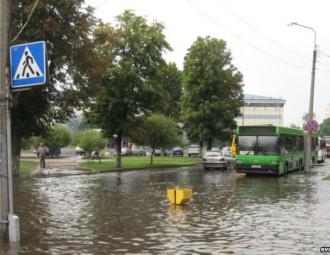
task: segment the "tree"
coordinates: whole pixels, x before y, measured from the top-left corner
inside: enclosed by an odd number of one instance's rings
[[[160,112],[164,114],[173,118],[174,120],[179,121],[181,116],[181,108],[180,99],[182,95],[182,81],[181,72],[177,68],[177,67],[174,63],[170,63],[162,69],[162,77],[164,89],[165,91],[164,100],[166,103],[161,106],[161,110]]]
[[[299,125],[292,123],[289,125],[289,128],[301,129],[299,126]]]
[[[90,156],[95,147],[98,151],[104,149],[105,145],[107,144],[107,140],[103,138],[101,133],[97,131],[91,130],[83,130],[85,131],[80,131],[76,133],[75,137],[75,141],[80,148],[81,148]]]
[[[71,133],[68,129],[68,128],[61,126],[54,126],[50,131],[43,141],[46,146],[50,148],[57,147],[64,147],[68,146],[71,142],[72,138]]]
[[[215,139],[223,139],[223,137],[230,135],[230,130],[235,129],[236,125],[235,118],[241,115],[240,109],[244,104],[242,88],[242,75],[234,66],[231,62],[232,60],[230,51],[226,49],[226,45],[225,41],[208,37],[204,38],[198,37],[197,39],[189,49],[184,61],[183,80],[183,85],[182,108],[183,112],[182,116],[184,127],[187,133],[188,138],[193,141],[202,141],[206,140],[208,149],[212,149],[212,141]]]
[[[74,108],[80,108],[89,98],[93,93],[92,77],[97,77],[100,69],[94,50],[94,44],[92,32],[97,21],[93,14],[93,9],[84,6],[84,0],[61,1],[55,0],[40,0],[25,28],[19,33],[31,12],[35,1],[29,0],[14,0],[10,2],[12,7],[11,44],[16,44],[37,41],[46,41],[49,64],[49,77],[46,85],[34,86],[30,91],[16,92],[13,95],[12,122],[13,164],[13,173],[19,175],[19,164],[22,138],[26,138],[36,135],[45,135],[53,122],[62,123],[72,116]]]
[[[85,114],[91,123],[95,123],[100,126],[105,136],[110,139],[116,136],[116,167],[121,167],[121,159],[120,155],[122,138],[129,135],[130,131],[135,128],[134,124],[137,118],[143,115],[148,114],[154,109],[159,109],[162,102],[164,90],[160,81],[161,75],[160,69],[166,65],[162,55],[165,50],[170,50],[170,46],[166,41],[163,32],[164,28],[162,24],[155,22],[148,25],[145,18],[137,16],[130,11],[125,11],[122,15],[118,16],[116,29],[111,29],[107,25],[99,30],[103,31],[110,31],[117,36],[117,40],[112,41],[111,45],[105,40],[104,45],[100,44],[97,51],[101,58],[104,53],[106,59],[112,54],[113,60],[108,62],[101,81],[95,103],[91,105],[90,111]]]
[[[181,139],[179,133],[179,128],[175,121],[170,117],[160,114],[155,113],[144,119],[141,125],[137,131],[139,139],[134,141],[140,144],[144,144],[151,147],[151,159],[150,164],[153,164],[153,156],[156,148],[169,149],[176,145],[181,144]]]
[[[324,120],[323,123],[320,124],[320,126],[319,131],[321,136],[330,136],[330,118],[328,118]]]

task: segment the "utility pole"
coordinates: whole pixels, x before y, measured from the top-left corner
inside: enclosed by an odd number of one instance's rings
[[[7,110],[8,90],[7,77],[6,70],[8,62],[9,30],[10,8],[10,0],[0,0],[0,68],[0,155],[1,159],[0,166],[0,238],[3,240],[9,239],[8,216],[9,208],[8,197],[9,199],[8,178],[8,168],[7,125]]]
[[[11,121],[10,110],[11,94],[7,78],[9,46],[10,15],[11,11],[10,6],[10,0],[0,0],[0,240],[15,242],[20,241],[19,223],[19,219],[13,212],[13,200],[12,177],[12,164],[11,141]]]
[[[306,124],[307,126],[307,123],[313,120],[313,114],[314,96],[315,76],[315,68],[317,55],[316,34],[315,30],[311,27],[300,24],[297,23],[297,22],[293,22],[288,24],[290,26],[296,25],[307,29],[312,30],[312,31],[314,35],[314,44],[313,55],[312,72],[311,83],[310,94],[309,109],[308,116],[308,120]],[[305,164],[304,162],[306,172],[310,172],[311,152],[311,143],[312,145],[311,138],[311,131],[307,128],[307,133],[305,151]]]

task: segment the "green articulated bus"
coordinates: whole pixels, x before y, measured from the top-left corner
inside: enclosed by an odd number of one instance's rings
[[[240,126],[237,128],[236,139],[236,173],[257,174],[282,175],[295,170],[302,169],[304,168],[304,147],[306,143],[306,133],[302,130],[277,126],[267,125],[262,126]],[[318,136],[317,132],[312,134],[311,157],[312,166],[317,160],[317,150]]]

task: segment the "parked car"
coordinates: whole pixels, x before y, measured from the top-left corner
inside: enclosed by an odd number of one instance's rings
[[[134,156],[146,156],[147,152],[146,149],[142,146],[133,145],[132,147],[132,151]]]
[[[133,152],[131,148],[125,147],[121,149],[121,156],[133,156]]]
[[[161,149],[155,149],[154,154],[154,156],[161,156],[162,152],[161,153]]]
[[[156,149],[154,153],[154,156],[167,156],[171,155],[172,151],[170,150],[168,150]]]
[[[177,147],[173,148],[172,152],[172,156],[183,156],[184,154],[183,149],[180,147]]]
[[[210,151],[205,152],[203,156],[202,163],[204,167],[205,171],[206,170],[210,168],[223,168],[228,169],[234,166],[235,164],[235,159],[232,154],[228,151],[224,150],[218,151],[208,150]]]
[[[52,157],[56,156],[57,158],[61,153],[61,148],[59,147],[53,147],[49,149],[50,156]]]
[[[190,145],[188,149],[188,157],[193,156],[199,156],[200,154],[200,146],[198,145]]]
[[[75,154],[78,155],[84,156],[85,155],[85,151],[83,149],[78,146],[75,148]]]

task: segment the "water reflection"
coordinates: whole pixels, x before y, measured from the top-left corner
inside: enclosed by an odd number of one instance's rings
[[[192,168],[138,171],[92,175],[22,179],[15,180],[15,212],[20,218],[22,242],[17,246],[1,246],[0,254],[33,254],[177,254],[312,254],[318,252],[320,247],[329,245],[330,236],[328,212],[330,208],[327,202],[330,197],[330,183],[320,180],[327,172],[328,166],[318,167],[316,172],[310,175],[297,172],[281,178],[266,177],[249,177],[237,179],[234,171],[205,171],[199,168]],[[193,187],[193,197],[188,205],[170,205],[165,192],[168,186]]]

